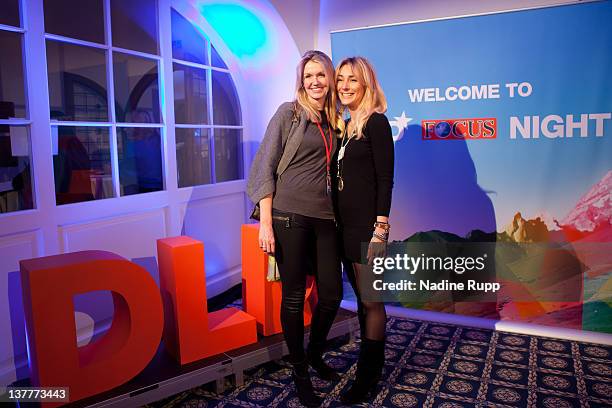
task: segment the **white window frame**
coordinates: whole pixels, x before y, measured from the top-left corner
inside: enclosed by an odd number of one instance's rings
[[[26,224],[35,229],[42,226],[41,246],[45,248],[44,253],[56,253],[61,252],[57,243],[57,225],[65,221],[78,222],[86,216],[72,216],[75,211],[84,213],[96,211],[99,217],[112,217],[119,213],[135,211],[141,208],[138,197],[145,196],[145,201],[151,207],[168,205],[171,209],[167,234],[180,234],[182,221],[179,207],[192,199],[197,200],[244,192],[246,185],[246,173],[244,143],[247,126],[240,87],[231,68],[235,66],[224,60],[229,69],[212,66],[212,45],[209,35],[203,32],[207,39],[208,64],[199,64],[173,58],[171,20],[172,0],[157,0],[158,14],[158,44],[159,56],[113,46],[110,19],[110,0],[103,0],[106,45],[47,33],[44,29],[44,9],[43,0],[20,0],[21,27],[0,25],[0,29],[24,34],[23,47],[25,90],[27,111],[25,119],[0,120],[0,125],[27,126],[31,145],[31,161],[34,208],[0,214],[0,218],[7,234],[23,229]],[[72,45],[91,47],[106,51],[108,112],[108,122],[68,121],[51,120],[46,52],[48,39]],[[58,126],[82,126],[109,127],[111,163],[114,197],[57,205],[53,169],[53,157],[51,128]],[[161,124],[116,123],[114,104],[113,52],[120,52],[130,56],[142,57],[157,61]],[[117,144],[117,129],[124,127],[152,127],[160,130],[163,179],[163,190],[154,192],[121,196]],[[173,63],[207,70],[207,106],[210,124],[176,124],[174,114]],[[175,128],[208,129],[210,148],[211,183],[178,188]],[[236,129],[241,131],[237,155],[240,174],[239,179],[217,183],[215,171],[214,129]],[[236,92],[241,125],[213,125],[212,70],[229,74]],[[114,200],[122,200],[121,205]]]
[[[104,198],[105,199],[120,199],[127,196],[121,194],[121,188],[119,170],[117,128],[158,128],[160,132],[162,151],[162,173],[163,187],[162,191],[167,189],[167,172],[164,146],[167,142],[165,136],[166,126],[163,106],[164,92],[162,77],[162,56],[113,46],[112,39],[111,8],[111,0],[103,0],[105,39],[106,44],[101,44],[48,33],[44,34],[45,44],[50,40],[80,46],[90,47],[105,51],[106,62],[107,100],[108,122],[82,121],[66,121],[50,120],[51,127],[57,126],[86,127],[109,127],[109,143],[111,160],[112,178],[114,197]],[[115,51],[126,55],[155,61],[157,65],[160,118],[160,123],[133,123],[117,122],[115,109],[114,56]],[[158,49],[161,53],[160,21],[159,16],[156,22],[157,28],[157,39]],[[158,11],[160,6],[159,0],[154,0]],[[62,205],[76,205],[82,202],[76,202]],[[49,66],[45,65],[47,72]]]
[[[29,157],[31,170],[30,175],[30,181],[32,185],[33,201],[33,208],[8,212],[0,214],[0,217],[14,214],[36,210],[37,206],[37,196],[34,190],[34,171],[33,145],[30,112],[31,109],[28,88],[28,79],[26,49],[26,35],[27,31],[26,20],[24,14],[24,0],[18,0],[19,8],[19,14],[20,26],[18,27],[2,24],[0,24],[0,31],[5,32],[9,32],[21,34],[20,39],[22,62],[23,83],[25,110],[25,118],[18,118],[0,119],[0,125],[12,127],[25,127],[28,135],[28,141],[30,145],[30,153]]]
[[[210,124],[174,124],[174,128],[195,129],[205,129],[209,130],[210,171],[211,177],[211,181],[208,185],[218,184],[216,179],[215,150],[215,137],[214,133],[215,129],[237,129],[242,131],[238,147],[242,146],[244,135],[244,125],[218,125],[214,124],[214,120],[212,80],[212,70],[229,74],[235,88],[235,84],[231,75],[231,70],[227,68],[216,67],[212,65],[212,44],[208,36],[206,39],[206,58],[209,64],[203,64],[180,59],[172,57],[172,64],[176,64],[193,68],[205,70],[206,74],[207,88],[206,104],[207,102],[207,113]],[[245,176],[244,171],[244,155],[241,148],[237,155],[240,160],[239,167],[240,178],[236,180],[243,180]],[[239,114],[242,118],[242,111],[239,99],[237,97],[239,105]],[[197,186],[190,186],[185,188],[191,188]],[[180,14],[176,9],[175,12]],[[172,103],[174,107],[174,99]]]

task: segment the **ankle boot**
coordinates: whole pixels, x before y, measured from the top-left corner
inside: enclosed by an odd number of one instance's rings
[[[320,378],[327,381],[339,381],[340,377],[337,372],[326,364],[322,357],[324,348],[323,345],[314,344],[311,342],[308,347],[307,352],[307,358],[310,365],[317,373]]]
[[[350,389],[341,395],[341,399],[342,403],[349,405],[361,403],[368,399],[371,393],[375,390],[377,385],[381,378],[384,365],[384,340],[371,340],[363,337],[361,344],[359,358],[357,365],[356,376],[355,380]]]
[[[306,407],[319,407],[322,401],[321,398],[315,395],[308,370],[308,365],[305,358],[302,362],[292,364],[292,375],[300,403]]]

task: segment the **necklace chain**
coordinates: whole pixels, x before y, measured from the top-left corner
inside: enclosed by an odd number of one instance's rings
[[[351,139],[354,137],[355,133],[351,131],[351,135],[347,138],[348,130],[348,125],[344,130],[342,139],[340,144],[340,148],[338,156],[337,167],[338,191],[342,191],[344,187],[344,181],[342,176],[343,166],[342,161],[344,157],[345,150]],[[346,143],[345,141],[346,138]]]

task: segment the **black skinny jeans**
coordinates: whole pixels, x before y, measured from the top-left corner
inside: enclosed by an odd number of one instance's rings
[[[281,320],[285,340],[288,346],[290,363],[297,363],[303,361],[305,357],[303,344],[304,334],[304,321],[303,316],[307,274],[314,273],[317,286],[318,302],[312,316],[309,348],[318,351],[322,351],[342,298],[342,281],[339,260],[335,221],[310,217],[273,210],[273,227],[275,238],[275,257],[278,264],[282,287]]]

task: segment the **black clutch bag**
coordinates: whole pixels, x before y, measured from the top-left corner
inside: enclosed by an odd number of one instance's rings
[[[250,218],[257,221],[260,221],[260,206],[258,202],[254,207],[251,213]]]

